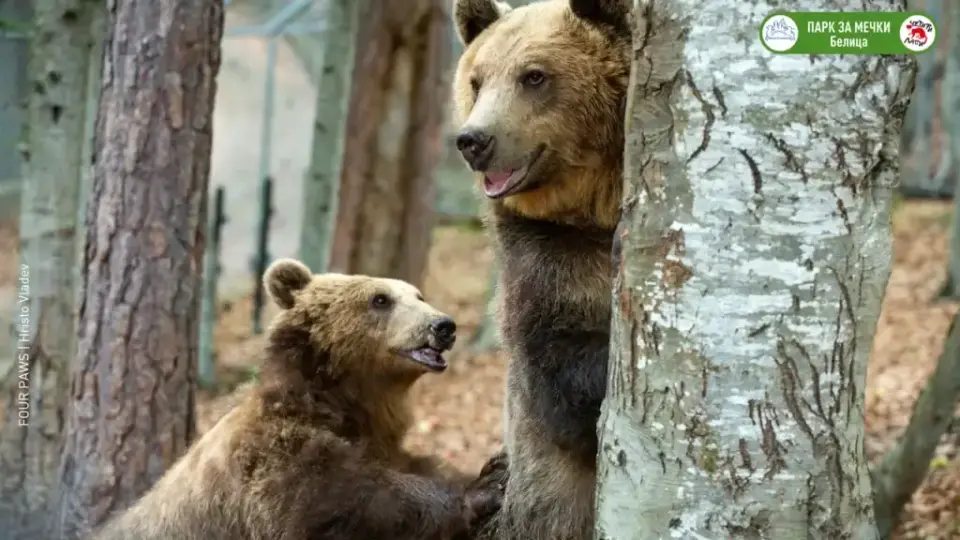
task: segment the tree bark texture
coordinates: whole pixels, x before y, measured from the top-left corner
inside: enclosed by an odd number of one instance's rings
[[[868,357],[891,264],[890,204],[898,173],[899,130],[914,82],[916,60],[908,56],[776,56],[764,49],[756,34],[769,5],[755,0],[670,0],[642,5],[636,0],[635,58],[627,117],[625,188],[614,294],[609,384],[600,424],[597,537],[601,539],[716,538],[859,540],[876,538],[869,471],[864,452],[863,402]],[[790,4],[795,11],[903,10],[903,0],[868,0],[855,6],[844,0],[805,0]]]
[[[337,201],[338,208],[330,264],[332,270],[398,278],[420,284],[431,242],[435,196],[433,172],[442,155],[442,132],[448,88],[447,75],[448,63],[448,0],[399,0],[391,2],[366,1],[361,9],[344,159]]]
[[[70,358],[75,350],[75,323],[77,224],[83,170],[90,160],[82,154],[87,133],[85,99],[88,92],[91,59],[95,53],[92,24],[103,4],[94,0],[36,0],[33,5],[34,19],[30,36],[29,85],[22,156],[23,187],[20,217],[20,253],[14,321],[13,350],[4,351],[2,364],[5,417],[0,432],[0,528],[7,539],[36,539],[47,521],[48,492],[56,478]]]
[[[82,277],[83,295],[79,309],[78,353],[71,370],[67,426],[60,474],[61,486],[54,538],[77,540],[143,494],[187,448],[194,431],[194,386],[206,201],[210,164],[214,101],[223,27],[223,6],[219,0],[119,0],[109,4],[101,102],[97,118],[93,183],[86,216],[87,235]]]

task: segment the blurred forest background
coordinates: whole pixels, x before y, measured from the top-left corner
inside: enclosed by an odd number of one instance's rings
[[[304,2],[302,9],[291,9],[287,0],[235,0],[228,4],[215,106],[209,213],[216,213],[215,194],[222,188],[222,226],[217,247],[220,270],[209,341],[213,370],[200,376],[205,384],[197,396],[197,430],[205,431],[256,376],[255,364],[262,341],[258,320],[269,321],[274,307],[267,305],[261,315],[255,269],[274,257],[297,256],[304,219],[303,184],[311,169],[318,82],[323,74],[327,10],[323,2]],[[873,458],[888,450],[905,426],[918,395],[938,358],[956,302],[937,299],[946,280],[953,194],[960,161],[941,122],[946,113],[943,82],[950,48],[960,41],[946,22],[947,2],[916,2],[916,7],[934,15],[940,34],[936,54],[920,55],[921,69],[904,136],[902,172],[903,195],[894,215],[895,257],[871,361],[867,394],[868,455]],[[417,425],[409,443],[415,449],[436,452],[464,470],[474,470],[501,445],[500,424],[506,358],[496,350],[496,338],[486,324],[494,257],[477,219],[480,206],[471,179],[451,140],[456,126],[444,120],[441,135],[422,144],[442,154],[431,185],[419,195],[430,197],[436,215],[425,225],[432,230],[421,283],[428,300],[457,319],[462,332],[446,375],[422,379],[416,390]],[[0,163],[0,307],[0,326],[9,327],[16,294],[20,200],[20,154],[25,114],[22,105],[29,88],[27,44],[17,26],[30,18],[32,0],[0,0]],[[960,461],[956,456],[957,442],[952,435],[939,448],[927,479],[909,504],[897,538],[960,538]],[[408,128],[401,111],[370,133],[363,131],[363,115],[393,102],[363,86],[367,78],[375,83],[380,57],[373,48],[357,52],[352,92],[361,98],[354,127],[348,127],[348,136],[400,140]],[[362,197],[379,189],[362,183],[368,155],[348,148],[340,182]],[[447,85],[460,48],[449,21],[449,1],[420,3],[428,10],[442,9],[444,40],[443,85]],[[372,213],[383,211],[384,228],[395,227],[389,197],[358,202],[364,209],[346,210],[376,221]],[[257,247],[262,230],[264,178],[269,176],[270,216],[264,254]],[[357,243],[373,242],[355,233],[334,265],[363,267],[350,252]],[[0,351],[13,351],[11,335],[1,332]]]

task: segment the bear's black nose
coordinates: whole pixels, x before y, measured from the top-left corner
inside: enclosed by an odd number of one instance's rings
[[[455,337],[457,327],[455,321],[449,317],[443,317],[434,321],[431,325],[431,330],[438,339],[445,344],[452,345],[452,341]]]
[[[481,171],[485,170],[489,163],[493,154],[495,138],[480,130],[468,129],[461,132],[456,139],[456,146],[472,169],[476,171]]]

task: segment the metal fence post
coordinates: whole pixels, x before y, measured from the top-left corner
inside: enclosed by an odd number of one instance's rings
[[[220,261],[221,231],[227,220],[224,209],[224,199],[225,187],[217,186],[214,199],[213,211],[209,213],[208,218],[203,270],[203,295],[201,301],[201,315],[198,351],[198,384],[205,389],[212,389],[216,383],[213,355],[213,343],[214,329],[217,318],[217,284],[221,270]]]

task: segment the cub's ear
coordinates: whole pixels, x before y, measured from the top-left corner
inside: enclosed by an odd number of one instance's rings
[[[304,289],[311,281],[313,274],[307,266],[297,260],[286,258],[275,261],[265,270],[263,281],[269,295],[277,305],[283,309],[291,309],[295,303],[295,293]]]
[[[631,13],[626,0],[569,0],[571,9],[575,16],[584,21],[595,25],[611,33],[616,37],[631,38]]]
[[[512,9],[507,3],[496,0],[454,0],[453,14],[457,33],[464,45],[468,45],[484,30]]]

